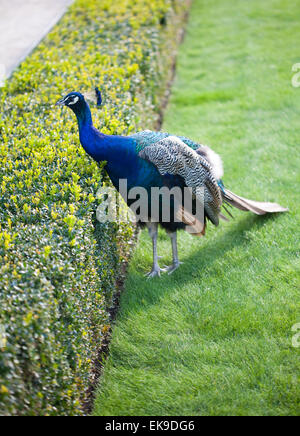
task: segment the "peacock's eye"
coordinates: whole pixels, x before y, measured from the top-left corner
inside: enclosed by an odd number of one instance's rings
[[[79,97],[77,96],[70,96],[70,97],[67,103],[68,105],[72,105],[76,104],[79,100]]]

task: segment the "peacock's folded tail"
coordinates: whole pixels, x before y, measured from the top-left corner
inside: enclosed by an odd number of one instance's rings
[[[205,229],[206,217],[214,224],[218,225],[220,219],[228,221],[227,217],[221,213],[221,207],[223,207],[227,214],[232,217],[230,210],[226,209],[226,204],[234,207],[243,211],[250,211],[258,215],[264,215],[268,213],[288,212],[288,209],[281,206],[279,204],[267,202],[259,202],[247,199],[237,195],[226,188],[222,182],[223,170],[223,165],[220,156],[208,147],[203,145],[198,144],[188,138],[173,136],[166,133],[145,131],[131,136],[136,140],[137,146],[136,151],[140,157],[153,163],[158,170],[163,175],[180,175],[186,186],[192,188],[195,202],[204,200],[205,215],[204,220],[196,219],[192,210],[188,210],[185,205],[181,209],[177,211],[177,218],[191,229],[194,235],[201,236],[205,234]],[[204,197],[202,200],[198,190],[202,187],[204,190]]]
[[[150,131],[150,136],[151,140],[149,145],[143,146],[139,153],[139,157],[152,163],[157,169],[162,176],[172,175],[181,177],[186,187],[189,187],[192,191],[193,197],[202,204],[202,210],[204,204],[204,213],[214,225],[218,225],[222,202],[222,195],[219,187],[212,167],[210,163],[203,155],[192,148],[183,141],[183,138],[169,135],[155,142],[156,138]],[[186,224],[191,221],[186,217],[192,212],[185,209],[182,221]],[[196,233],[202,234],[203,229],[200,229],[200,223],[196,223]],[[144,137],[147,132],[143,132]],[[201,225],[204,226],[205,220]]]
[[[260,202],[247,199],[239,196],[224,187],[223,193],[224,201],[237,208],[244,211],[250,211],[258,215],[264,215],[268,213],[278,213],[287,212],[289,208],[285,208],[280,205],[276,203],[266,202]]]

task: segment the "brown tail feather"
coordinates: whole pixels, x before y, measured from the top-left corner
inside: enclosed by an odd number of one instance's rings
[[[224,221],[230,222],[229,221],[231,220],[226,217],[226,216],[221,213],[220,212],[219,217]]]
[[[283,207],[276,203],[264,202],[259,202],[243,198],[226,189],[225,190],[225,199],[228,203],[237,208],[244,211],[250,211],[258,215],[263,215],[268,213],[272,213],[287,212],[289,209]]]
[[[186,209],[183,208],[185,207],[180,206],[176,214],[177,219],[182,222],[188,226],[187,230],[194,236],[204,236],[205,234],[206,226],[205,222],[201,222]]]

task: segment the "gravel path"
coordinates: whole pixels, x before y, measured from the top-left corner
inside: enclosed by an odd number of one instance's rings
[[[73,0],[0,0],[0,81],[10,76],[14,69],[19,65],[56,23],[61,17]]]

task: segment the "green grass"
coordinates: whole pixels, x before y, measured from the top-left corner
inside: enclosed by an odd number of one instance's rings
[[[290,208],[290,213],[278,216],[258,217],[238,211],[231,223],[222,223],[217,229],[210,225],[206,237],[200,240],[182,232],[179,237],[179,252],[184,265],[172,275],[148,281],[143,276],[151,266],[151,244],[146,232],[142,233],[140,242],[131,265],[118,319],[114,329],[109,358],[100,385],[94,413],[100,415],[294,415],[300,414],[299,397],[299,350],[292,347],[292,325],[300,321],[299,306],[299,223],[300,201],[299,191],[300,89],[291,87],[292,65],[300,61],[299,52],[300,29],[299,25],[300,1],[271,0],[267,2],[235,0],[195,0],[185,41],[180,51],[177,77],[165,119],[164,130],[187,136],[212,146],[223,157],[225,169],[224,183],[232,190],[248,198],[277,201]],[[159,249],[163,264],[172,262],[169,238],[161,231]]]

